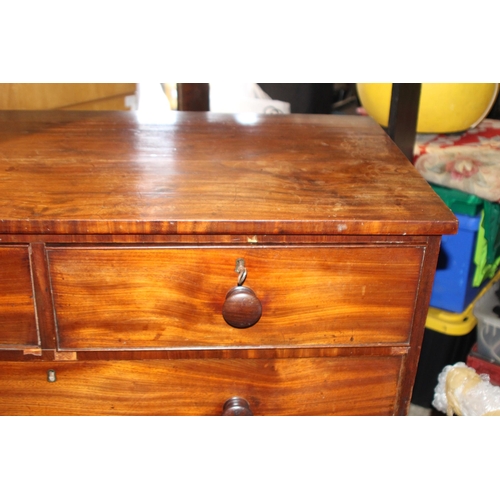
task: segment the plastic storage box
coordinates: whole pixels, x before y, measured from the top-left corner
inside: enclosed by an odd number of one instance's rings
[[[441,198],[450,209],[456,214],[461,214],[471,216],[477,215],[482,209],[484,204],[484,200],[474,195],[468,193],[443,186],[441,186],[430,184],[432,188]]]
[[[496,282],[477,302],[474,307],[473,312],[478,321],[477,334],[477,350],[480,355],[500,365],[500,305],[499,290],[500,282]]]
[[[455,214],[459,222],[459,228],[457,234],[449,236],[443,236],[439,260],[429,306],[453,312],[462,312],[476,297],[487,282],[486,280],[481,287],[472,287],[475,270],[474,255],[481,219],[481,215],[471,216]]]
[[[472,347],[471,351],[467,357],[466,364],[470,367],[475,369],[478,374],[485,374],[489,375],[490,379],[490,383],[494,385],[500,386],[500,365],[489,361],[483,358],[477,351],[477,343]]]

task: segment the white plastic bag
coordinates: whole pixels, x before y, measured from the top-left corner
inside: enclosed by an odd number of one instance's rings
[[[449,365],[444,368],[438,377],[438,384],[435,389],[433,402],[433,406],[440,411],[448,415],[473,416],[500,416],[500,387],[492,385],[487,374],[477,374],[475,370],[469,367],[464,362],[460,362],[453,365]]]
[[[290,114],[290,103],[273,99],[261,89],[259,85],[255,83],[237,84],[239,83],[209,83],[210,92],[209,97],[210,107],[210,111],[217,112],[227,113],[250,112],[264,114]]]

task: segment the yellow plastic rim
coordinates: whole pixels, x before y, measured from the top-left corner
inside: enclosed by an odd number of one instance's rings
[[[433,307],[429,307],[425,326],[429,329],[452,336],[462,336],[470,333],[477,324],[477,319],[473,313],[473,308],[476,303],[491,287],[496,281],[500,280],[500,270],[483,289],[469,306],[461,313],[454,313]]]
[[[500,85],[496,83],[422,83],[417,129],[417,133],[458,133],[477,126],[488,114],[494,104],[499,92]],[[357,91],[361,104],[372,118],[384,127],[388,126],[389,115],[392,90],[392,83],[356,83]]]

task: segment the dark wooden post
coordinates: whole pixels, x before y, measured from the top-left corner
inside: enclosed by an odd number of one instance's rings
[[[178,101],[178,111],[209,111],[209,83],[177,83]]]
[[[393,83],[388,128],[387,133],[409,160],[413,162],[413,153],[416,136],[416,131],[421,88],[421,83]]]

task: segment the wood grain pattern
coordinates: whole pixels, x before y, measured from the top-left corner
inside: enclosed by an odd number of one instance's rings
[[[90,244],[89,246],[97,244],[127,244],[178,245],[207,245],[211,246],[238,245],[247,246],[274,245],[283,246],[293,244],[315,244],[321,246],[327,244],[392,244],[404,244],[427,245],[428,237],[423,235],[411,236],[369,235],[285,235],[220,234],[214,235],[184,235],[134,234],[130,235],[96,234],[53,235],[47,234],[0,234],[0,243],[26,243],[37,242],[51,244]]]
[[[205,360],[94,362],[72,362],[34,363],[0,362],[0,415],[221,415],[224,402],[231,397],[240,396],[248,401],[254,415],[392,415],[396,412],[398,380],[402,357],[353,358],[318,358],[251,360]],[[55,370],[57,381],[53,383],[46,381],[49,368]]]
[[[187,359],[192,360],[215,359],[279,359],[302,358],[335,357],[362,357],[405,356],[410,352],[411,346],[392,346],[349,346],[314,348],[266,348],[262,347],[251,349],[232,348],[216,349],[181,349],[127,350],[70,351],[43,349],[36,352],[32,350],[17,350],[13,349],[5,350],[0,349],[0,361],[34,361],[39,362],[68,361],[117,361],[160,360],[176,360]]]
[[[177,248],[147,249],[135,247],[124,249],[108,248],[90,249],[57,247],[48,249],[52,287],[56,311],[59,347],[65,349],[129,349],[202,347],[309,346],[408,343],[423,255],[423,247],[379,246],[367,247],[339,246],[335,247],[253,248]],[[263,313],[258,323],[248,329],[235,329],[223,320],[222,309],[227,292],[236,285],[235,262],[243,257],[248,273],[245,284],[253,290],[262,304]]]
[[[77,234],[439,234],[456,232],[458,221],[378,125],[368,118],[343,116],[253,115],[250,123],[239,115],[185,112],[173,112],[155,121],[142,121],[140,114],[130,113],[0,111],[0,214],[0,233]]]
[[[15,348],[16,346],[31,347],[39,346],[38,331],[35,312],[33,288],[31,276],[31,266],[28,246],[0,247],[0,348]]]

